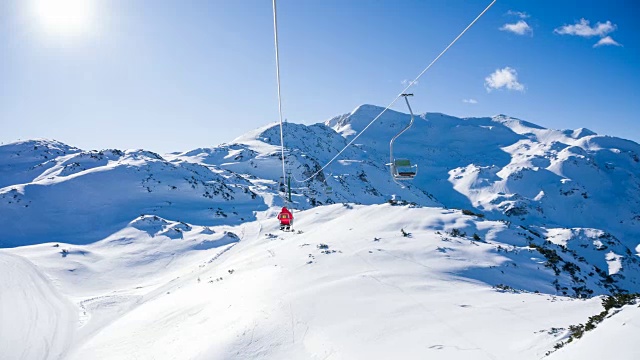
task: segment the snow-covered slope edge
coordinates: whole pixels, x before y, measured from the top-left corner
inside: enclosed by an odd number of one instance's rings
[[[199,227],[151,216],[141,217],[103,241],[87,245],[45,244],[1,250],[28,258],[57,283],[61,292],[78,304],[79,323],[68,351],[70,360],[97,357],[103,359],[166,358],[208,359],[213,358],[253,359],[257,357],[310,359],[326,357],[383,359],[390,358],[418,359],[430,354],[442,359],[481,358],[538,359],[551,348],[569,325],[580,322],[600,309],[599,299],[581,300],[562,296],[555,286],[570,287],[575,278],[566,270],[557,275],[543,253],[528,244],[540,244],[530,231],[502,222],[488,221],[453,210],[387,205],[352,206],[338,204],[300,211],[295,233],[279,233],[275,218],[229,227]],[[586,278],[584,285],[598,295],[608,291],[600,275],[586,275],[593,267],[580,261],[575,273]],[[558,266],[574,259],[554,245],[547,245],[561,256]]]
[[[27,259],[4,252],[0,252],[0,272],[2,280],[0,284],[0,354],[3,359],[56,359],[63,358],[68,349],[73,343],[78,321],[78,312],[73,303],[65,296],[61,294],[52,281]]]

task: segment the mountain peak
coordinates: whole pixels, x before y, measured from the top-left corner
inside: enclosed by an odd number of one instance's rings
[[[386,112],[384,107],[368,104],[362,104],[355,108],[352,112],[338,116],[324,122],[324,124],[345,136],[355,135],[364,129],[374,119],[380,115],[378,121],[379,123],[383,123],[386,121],[396,121],[400,119],[404,121],[404,117],[409,117],[409,115],[393,110],[387,108]],[[381,116],[380,114],[384,111],[384,112]]]
[[[499,114],[492,117],[493,122],[498,122],[508,127],[517,132],[516,129],[519,128],[527,128],[541,130],[545,130],[547,129],[536,124],[513,117],[503,114]]]
[[[0,149],[3,151],[7,151],[18,152],[32,150],[41,150],[54,151],[66,153],[67,152],[71,152],[80,151],[80,149],[73,147],[56,140],[51,139],[39,138],[34,139],[22,140],[2,145],[0,145]]]
[[[357,113],[364,114],[371,114],[375,116],[384,110],[385,108],[380,106],[369,104],[362,104],[358,106],[351,112],[352,115]]]
[[[577,128],[579,129],[572,130],[568,130],[566,131],[570,133],[570,136],[576,139],[580,139],[584,137],[589,136],[598,135],[598,134],[589,129],[585,128]]]

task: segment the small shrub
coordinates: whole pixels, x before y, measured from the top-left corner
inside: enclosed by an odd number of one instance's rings
[[[545,266],[553,269],[556,275],[560,275],[560,270],[557,266],[559,262],[564,260],[557,254],[556,250],[545,248],[546,247],[536,245],[536,244],[531,243],[527,246],[536,250],[547,259]]]
[[[609,296],[602,300],[602,305],[607,311],[613,308],[620,308],[625,305],[630,305],[635,304],[636,300],[640,300],[640,294],[636,293],[630,294],[618,294],[613,296]]]
[[[576,325],[571,325],[570,324],[569,329],[571,333],[570,337],[572,337],[578,339],[582,337],[584,333],[584,326],[583,324],[580,324]]]
[[[586,331],[592,330],[596,328],[597,324],[601,323],[609,314],[609,310],[613,308],[619,308],[625,305],[631,305],[636,303],[640,298],[640,294],[636,293],[632,294],[618,294],[606,297],[601,301],[604,308],[600,313],[590,317],[585,324],[571,325],[569,327],[570,335],[566,342],[561,342],[554,345],[554,349],[557,350],[576,339],[580,339]]]
[[[517,290],[512,287],[508,285],[502,284],[498,284],[493,287],[495,288],[502,291],[510,292],[515,293],[519,291]]]
[[[464,209],[463,208],[462,213],[465,215],[471,216],[475,216],[481,218],[485,217],[484,216],[484,214],[478,213],[476,213],[470,210]]]
[[[574,263],[570,262],[565,262],[565,263],[562,267],[563,270],[569,273],[573,276],[576,272],[580,272],[580,268]]]
[[[456,237],[462,237],[466,236],[466,233],[459,230],[460,229],[454,228],[450,233],[451,236]]]

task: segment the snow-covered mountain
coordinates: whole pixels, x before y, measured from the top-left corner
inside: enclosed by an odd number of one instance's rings
[[[554,352],[554,345],[570,338],[571,327],[600,312],[601,295],[640,292],[640,145],[624,139],[598,135],[586,129],[554,131],[507,116],[462,119],[431,112],[417,117],[414,127],[397,140],[394,153],[419,165],[418,177],[402,188],[389,176],[389,140],[409,122],[409,115],[389,110],[319,175],[306,181],[370,123],[383,109],[365,104],[349,113],[312,126],[285,123],[286,167],[290,171],[296,232],[280,233],[274,216],[283,203],[279,125],[269,124],[219,146],[163,155],[141,150],[84,151],[52,140],[32,140],[0,146],[0,295],[0,325],[0,353],[11,359],[246,358],[355,359],[482,358],[497,359],[570,358],[597,350],[575,343]],[[638,325],[639,308],[626,306],[586,337],[600,336],[624,349],[619,358],[635,359],[640,355],[615,319]],[[392,194],[406,202],[387,204]]]
[[[140,150],[117,150],[83,151],[44,139],[11,144],[0,149],[0,166],[4,171],[0,183],[11,184],[0,189],[0,227],[4,230],[0,240],[0,246],[14,246],[56,241],[78,244],[94,242],[108,236],[141,214],[152,214],[190,223],[214,225],[223,223],[234,224],[255,219],[254,211],[266,210],[266,206],[250,188],[250,184],[240,176],[212,166],[207,167],[192,163],[170,163],[156,153]]]
[[[435,113],[429,113],[419,117],[412,129],[399,139],[396,153],[405,155],[420,165],[420,176],[413,182],[414,186],[434,194],[445,206],[478,210],[488,216],[497,217],[504,213],[510,221],[540,224],[547,226],[604,228],[622,238],[628,238],[632,243],[640,234],[640,145],[628,140],[598,135],[587,129],[567,130],[563,131],[546,129],[524,121],[501,115],[490,118],[470,118],[462,119]],[[389,139],[401,126],[409,121],[409,115],[389,111],[358,139],[369,151],[374,150],[386,157],[389,149],[383,140]],[[348,138],[362,129],[382,108],[366,105],[349,114],[329,120],[326,124]]]

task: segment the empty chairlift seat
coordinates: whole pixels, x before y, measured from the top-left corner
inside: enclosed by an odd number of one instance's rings
[[[395,159],[392,164],[393,170],[393,175],[395,179],[400,180],[408,180],[412,179],[416,176],[417,172],[417,165],[412,165],[409,159]]]
[[[411,127],[414,122],[414,115],[409,103],[408,98],[409,96],[413,96],[413,94],[402,94],[410,111],[411,116],[410,123],[391,139],[390,144],[390,156],[391,162],[386,165],[390,165],[391,173],[393,180],[397,182],[397,180],[411,180],[417,175],[417,165],[412,165],[409,159],[399,158],[395,159],[393,149],[394,143],[397,138]]]

